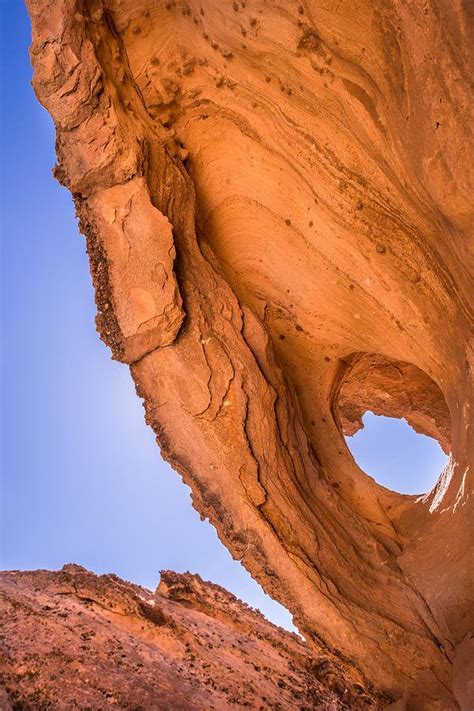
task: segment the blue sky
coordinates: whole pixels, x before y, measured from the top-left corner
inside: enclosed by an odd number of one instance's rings
[[[446,456],[437,442],[429,437],[417,434],[404,420],[377,416],[368,411],[363,417],[364,428],[351,437],[346,439],[348,445],[359,466],[381,484],[390,489],[407,494],[418,494],[427,492],[431,489],[447,462]]]
[[[219,542],[215,530],[192,509],[188,488],[161,459],[152,431],[144,423],[142,406],[135,393],[127,368],[113,361],[94,330],[95,309],[83,238],[79,235],[70,196],[50,175],[54,160],[54,132],[50,118],[36,100],[30,86],[31,70],[27,49],[30,41],[28,15],[21,0],[1,1],[1,135],[3,158],[1,165],[2,297],[2,451],[0,567],[6,569],[57,568],[74,561],[100,573],[111,572],[154,589],[161,569],[190,570],[223,585],[281,625],[290,626],[290,614],[267,596]],[[352,438],[351,446],[364,469],[392,488],[418,493],[429,488],[445,462],[438,445],[428,438],[420,451],[418,438],[403,421],[390,421],[390,431],[372,415],[365,416],[377,424]],[[406,467],[416,452],[427,481],[416,480],[418,466]]]

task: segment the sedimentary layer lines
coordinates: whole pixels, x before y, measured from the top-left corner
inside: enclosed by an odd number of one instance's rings
[[[117,358],[129,364],[163,454],[191,485],[195,507],[215,525],[222,540],[271,594],[289,607],[304,634],[338,650],[378,687],[394,697],[421,694],[451,707],[451,660],[468,629],[470,497],[469,472],[470,443],[469,258],[472,218],[469,190],[472,160],[461,160],[471,149],[469,73],[472,25],[462,9],[437,2],[216,2],[39,1],[29,0],[34,32],[32,52],[37,95],[55,119],[58,143],[57,177],[71,190],[87,241],[97,299],[99,331]],[[356,419],[369,404],[361,394],[362,384],[377,401],[379,413],[403,415],[452,449],[452,461],[436,489],[424,498],[401,496],[383,489],[357,468],[343,440],[338,394],[353,393],[340,407]],[[371,369],[353,370],[354,361],[383,364],[390,383]]]

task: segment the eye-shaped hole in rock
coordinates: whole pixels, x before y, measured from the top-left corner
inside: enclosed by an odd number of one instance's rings
[[[356,434],[346,437],[346,442],[358,466],[384,487],[402,494],[421,494],[431,490],[448,461],[448,457],[433,438],[418,433],[402,418],[394,418],[375,415],[368,410],[363,416],[363,426]]]
[[[349,448],[359,467],[385,487],[403,494],[422,494],[432,488],[447,463],[450,451],[451,423],[449,410],[440,388],[425,372],[411,363],[387,358],[379,354],[355,353],[342,360],[334,399],[336,416]]]

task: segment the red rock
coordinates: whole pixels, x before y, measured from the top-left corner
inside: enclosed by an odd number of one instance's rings
[[[352,677],[350,669],[323,649],[317,656],[299,637],[271,624],[261,615],[218,586],[203,581],[199,576],[162,571],[160,584],[155,593],[110,575],[97,576],[78,566],[68,564],[60,571],[9,572],[0,574],[2,628],[0,670],[3,693],[2,709],[103,709],[107,708],[216,711],[239,708],[268,709],[298,709],[329,711],[376,708],[376,697]]]
[[[472,17],[467,5],[440,1],[307,3],[259,2],[231,4],[56,0],[28,0],[33,29],[34,90],[57,124],[58,179],[71,190],[88,246],[98,309],[98,330],[116,358],[128,363],[163,454],[192,488],[194,506],[217,527],[221,540],[273,597],[288,607],[308,641],[319,639],[357,667],[379,689],[409,708],[453,710],[452,665],[473,626],[471,380],[472,224]],[[416,428],[438,437],[452,459],[433,491],[418,499],[385,490],[357,468],[344,442],[342,425],[357,426],[364,408],[373,404],[378,413],[405,416]]]

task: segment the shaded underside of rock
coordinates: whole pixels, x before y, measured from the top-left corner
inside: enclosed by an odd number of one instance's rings
[[[468,3],[357,0],[334,2],[220,1],[28,0],[33,29],[32,57],[36,95],[53,117],[57,132],[57,178],[71,190],[87,245],[96,294],[98,330],[116,358],[128,364],[163,455],[191,486],[194,505],[217,529],[220,539],[272,596],[288,607],[308,642],[334,650],[382,692],[422,708],[457,708],[452,693],[452,665],[472,626],[472,417],[470,405],[472,374],[472,133],[473,18]],[[406,419],[419,431],[436,437],[452,458],[432,492],[417,498],[384,490],[356,467],[342,433],[356,430],[365,409]]]

